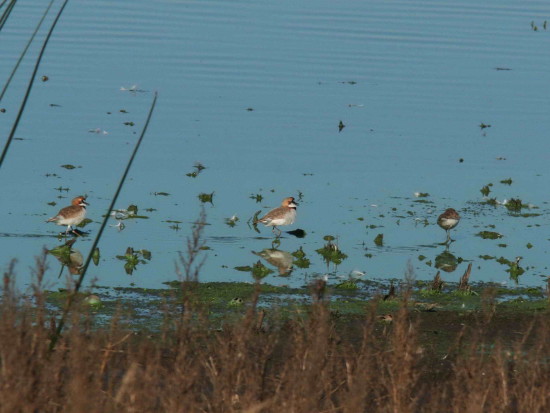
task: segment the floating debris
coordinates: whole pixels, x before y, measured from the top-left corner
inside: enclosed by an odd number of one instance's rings
[[[235,227],[237,221],[239,221],[239,218],[235,215],[231,216],[233,217],[227,218],[225,219],[225,223],[230,227]]]
[[[340,120],[338,127],[339,132],[340,132],[344,129],[346,125]]]
[[[50,78],[46,75],[43,75],[41,78],[42,82],[47,82],[49,79]]]
[[[133,85],[129,88],[124,87],[120,87],[120,91],[125,91],[133,93],[141,92],[145,92],[145,90],[139,89],[137,85]]]
[[[91,129],[87,131],[91,133],[107,135],[108,133],[107,131],[100,128],[94,128],[96,129]]]

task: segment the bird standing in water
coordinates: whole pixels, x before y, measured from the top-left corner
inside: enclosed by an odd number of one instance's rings
[[[73,231],[72,226],[80,224],[84,219],[86,215],[86,206],[89,205],[86,201],[86,196],[78,196],[72,200],[71,205],[63,208],[54,216],[48,219],[46,222],[54,222],[58,225],[67,225],[67,229],[65,233],[67,235],[69,231]]]
[[[273,226],[272,230],[275,234],[275,230],[279,231],[278,232],[277,237],[281,236],[282,231],[277,226],[289,225],[293,224],[296,218],[296,209],[298,205],[295,202],[293,197],[287,197],[282,201],[281,206],[272,210],[265,215],[261,218],[254,222],[257,223],[261,223],[267,226]]]
[[[438,218],[437,223],[442,229],[446,230],[447,236],[446,244],[451,240],[450,235],[450,230],[457,226],[460,220],[460,216],[456,210],[452,208],[447,208]]]

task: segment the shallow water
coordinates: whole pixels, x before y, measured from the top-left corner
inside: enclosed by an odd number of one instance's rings
[[[78,240],[74,247],[87,253],[145,120],[155,90],[160,96],[146,137],[116,206],[123,209],[134,203],[148,219],[125,220],[124,231],[111,226],[101,239],[101,265],[91,268],[87,277],[101,285],[156,287],[176,277],[175,264],[200,210],[199,193],[214,193],[213,204],[205,204],[207,256],[200,279],[211,281],[251,281],[251,275],[233,268],[253,264],[260,258],[252,253],[272,248],[273,235],[268,227],[257,233],[246,224],[256,211],[276,207],[285,196],[299,197],[298,221],[289,229],[303,228],[307,235],[300,239],[284,234],[278,249],[292,253],[301,247],[312,264],[307,269],[294,267],[290,276],[280,277],[276,268],[264,261],[274,272],[265,279],[274,284],[301,285],[328,272],[330,282],[338,282],[353,273],[364,278],[401,278],[411,262],[416,278],[428,279],[436,275],[435,258],[444,251],[445,233],[435,223],[438,215],[450,206],[458,210],[463,218],[452,234],[451,253],[460,261],[453,272],[442,272],[444,280],[456,280],[473,261],[472,279],[512,284],[506,265],[479,256],[522,258],[520,285],[543,285],[548,275],[546,256],[549,245],[547,192],[549,149],[546,136],[550,126],[548,31],[542,25],[550,16],[548,2],[492,1],[481,4],[467,1],[409,2],[316,2],[314,6],[294,2],[140,1],[125,3],[111,1],[70,2],[55,31],[38,73],[50,77],[46,83],[37,79],[13,145],[0,172],[4,195],[0,207],[0,259],[5,268],[12,257],[19,259],[17,271],[20,288],[29,284],[33,256],[61,244],[55,236],[60,228],[43,222],[78,194],[89,194],[90,236]],[[45,6],[40,1],[20,1],[0,35],[4,58],[0,59],[0,80],[6,78]],[[0,106],[0,137],[8,135],[38,50],[35,43]],[[481,187],[493,182],[489,196],[502,200],[517,197],[537,208],[521,210],[539,217],[512,217],[505,207],[482,205]],[[119,256],[129,247],[151,250],[152,259],[127,276]],[[340,265],[326,266],[318,252],[330,233],[347,257]],[[52,288],[63,284],[57,261],[52,256],[47,281]],[[501,240],[485,240],[474,235],[485,229],[504,234]],[[197,161],[207,167],[195,179],[187,176]],[[384,246],[376,246],[373,238],[384,233]],[[235,214],[239,219],[233,228],[225,222]],[[414,192],[430,193],[428,198],[415,198]],[[60,167],[67,163],[78,167],[70,171]],[[264,196],[260,204],[250,197],[257,194]],[[499,182],[512,177],[511,186]],[[138,92],[122,90],[137,85]]]

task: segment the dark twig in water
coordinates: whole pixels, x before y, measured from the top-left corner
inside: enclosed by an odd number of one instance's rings
[[[124,172],[121,178],[116,191],[104,217],[102,224],[94,241],[91,247],[79,277],[75,284],[74,289],[68,294],[64,309],[58,324],[56,331],[51,340],[49,348],[51,352],[55,347],[56,343],[62,332],[67,315],[82,284],[88,268],[92,260],[95,251],[110,216],[110,212],[113,210],[118,197],[124,184],[125,180],[145,134],[155,107],[157,99],[157,93],[155,92],[154,98],[149,111],[145,124]]]

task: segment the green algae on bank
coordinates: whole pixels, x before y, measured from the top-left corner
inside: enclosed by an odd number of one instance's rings
[[[95,324],[109,325],[111,317],[119,317],[133,329],[143,329],[158,330],[168,317],[174,316],[176,308],[181,308],[183,295],[192,294],[195,302],[201,304],[209,317],[224,318],[233,313],[242,313],[248,309],[259,292],[258,305],[271,314],[283,314],[287,317],[305,313],[312,300],[309,286],[294,288],[267,284],[231,282],[184,282],[176,280],[164,283],[169,287],[164,289],[94,287],[92,292],[78,293],[76,302],[85,305],[96,317]],[[324,297],[332,314],[340,316],[364,316],[367,307],[374,307],[379,315],[396,311],[404,303],[414,312],[433,312],[451,314],[473,314],[481,312],[486,306],[488,296],[492,300],[495,311],[505,311],[516,314],[530,313],[549,310],[549,301],[542,288],[532,288],[522,287],[510,288],[491,283],[477,283],[470,285],[470,293],[458,293],[457,283],[446,283],[439,292],[427,292],[433,283],[429,281],[416,281],[410,290],[397,280],[395,299],[383,301],[381,291],[388,289],[387,282],[372,280],[352,280],[356,288],[339,288],[351,285],[348,280],[336,285],[328,285]],[[46,292],[45,298],[53,312],[64,307],[67,297],[67,290]],[[84,300],[93,295],[100,301],[100,305],[91,305]]]

